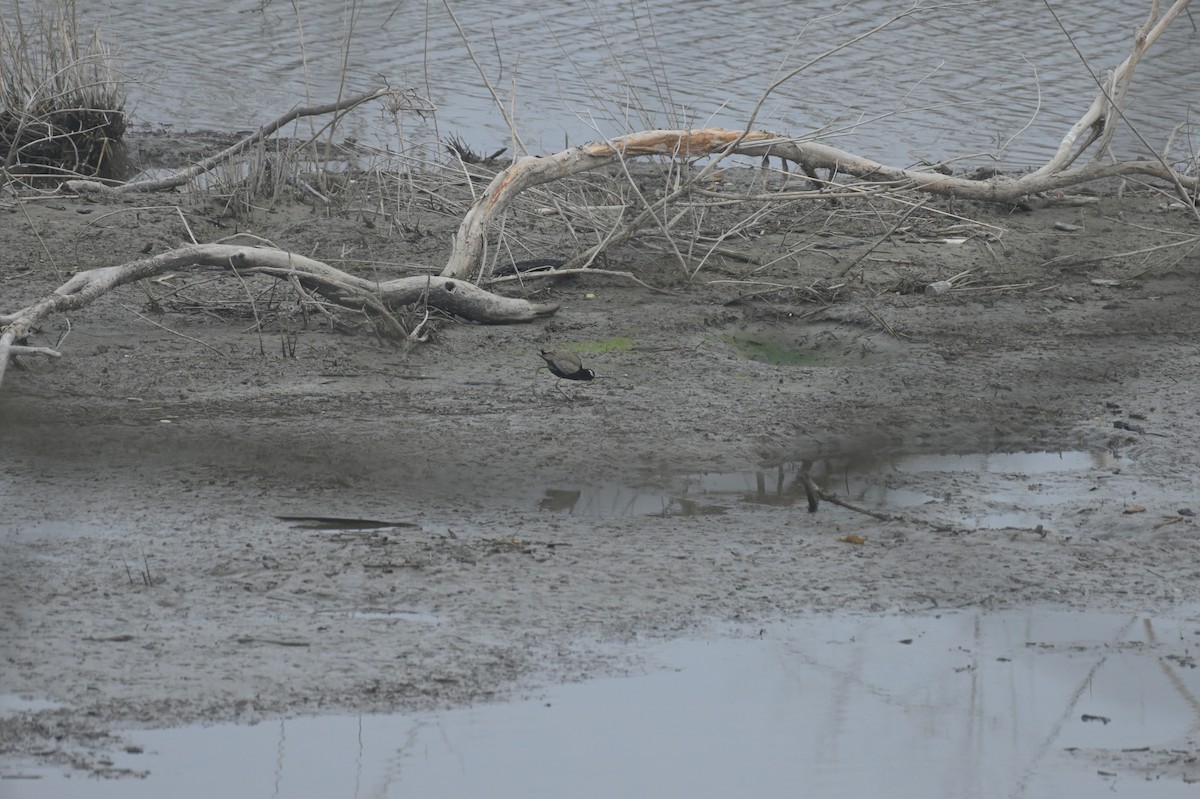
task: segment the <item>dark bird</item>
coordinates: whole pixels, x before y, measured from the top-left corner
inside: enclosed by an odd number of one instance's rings
[[[593,370],[584,368],[578,355],[571,351],[559,348],[550,350],[540,350],[539,355],[545,362],[545,367],[538,368],[546,368],[559,379],[554,386],[564,396],[570,398],[561,389],[558,384],[561,379],[591,381],[596,377]]]

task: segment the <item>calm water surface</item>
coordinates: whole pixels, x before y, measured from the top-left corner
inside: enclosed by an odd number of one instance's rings
[[[905,5],[872,0],[845,3],[762,0],[733,4],[716,0],[605,0],[539,4],[501,0],[258,0],[193,0],[189,2],[98,0],[80,5],[80,12],[124,52],[133,88],[133,110],[141,123],[236,131],[262,124],[298,104],[388,84],[414,88],[437,106],[433,115],[403,114],[398,123],[377,108],[350,122],[342,132],[395,149],[454,133],[482,151],[513,143],[497,101],[511,114],[522,146],[532,152],[556,151],[566,144],[658,126],[744,125],[764,91],[782,74],[885,22]],[[993,153],[1009,168],[1042,162],[1097,92],[1090,74],[1043,3],[979,2],[920,12],[811,66],[766,98],[755,124],[803,137],[824,133],[846,148],[899,164]],[[1161,146],[1171,128],[1200,106],[1200,38],[1187,17],[1179,19],[1139,68],[1131,114],[1152,145]],[[1060,0],[1053,5],[1090,68],[1101,73],[1123,60],[1149,3],[1120,0]],[[1146,149],[1129,135],[1118,141],[1118,154],[1129,156]],[[11,14],[14,0],[0,0],[0,8]]]
[[[150,773],[145,779],[99,780],[23,762],[8,770],[41,779],[7,780],[12,799],[103,799],[243,797],[488,797],[492,799],[652,797],[886,797],[890,799],[1039,799],[1046,797],[1129,797],[1133,799],[1180,799],[1197,795],[1183,775],[1135,765],[1171,760],[1171,752],[1194,752],[1200,675],[1190,657],[1198,638],[1194,609],[1174,618],[1034,609],[913,616],[817,617],[764,626],[741,634],[642,647],[644,674],[557,687],[531,699],[419,714],[317,717],[122,733],[143,751],[113,754],[116,766]],[[381,641],[403,629],[381,628]]]

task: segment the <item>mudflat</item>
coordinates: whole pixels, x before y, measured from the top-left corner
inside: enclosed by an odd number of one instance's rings
[[[707,625],[849,611],[900,614],[944,608],[1056,607],[1195,614],[1200,588],[1197,479],[1200,432],[1200,301],[1194,215],[1163,194],[1114,186],[1061,193],[1021,209],[935,200],[898,230],[874,205],[810,200],[763,216],[705,262],[636,240],[612,253],[605,267],[633,273],[657,291],[614,275],[505,284],[496,290],[562,303],[557,315],[526,325],[484,326],[438,319],[431,342],[407,349],[378,337],[360,313],[303,307],[288,284],[215,272],[185,273],[121,289],[45,326],[30,342],[60,348],[62,359],[23,358],[0,386],[0,692],[61,704],[14,713],[1,724],[0,752],[101,770],[123,727],[465,705],[623,669],[622,641],[694,633]],[[437,274],[459,219],[425,202],[387,216],[314,206],[300,195],[237,215],[212,197],[49,198],[0,204],[0,305],[6,313],[32,303],[79,270],[119,264],[184,243],[246,232],[360,275]],[[537,352],[570,347],[599,379],[555,387]],[[827,502],[808,513],[801,472],[859,510]],[[1020,452],[1064,457],[1063,469],[1022,466]],[[513,216],[507,233],[547,230],[545,218]],[[927,295],[925,285],[964,274],[948,292]],[[761,179],[752,173],[718,189],[731,195]],[[911,458],[947,456],[916,469]],[[329,517],[327,525],[280,517]]]

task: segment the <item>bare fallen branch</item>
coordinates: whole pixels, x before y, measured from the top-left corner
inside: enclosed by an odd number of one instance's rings
[[[132,182],[114,186],[95,181],[78,179],[65,181],[59,190],[78,194],[95,193],[120,194],[139,192],[155,192],[177,187],[185,184],[197,176],[238,155],[297,119],[309,116],[318,116],[333,113],[343,114],[361,104],[383,98],[389,98],[393,104],[405,104],[413,108],[420,107],[413,93],[391,88],[381,88],[329,103],[295,108],[277,119],[222,151],[168,177]]]
[[[556,313],[558,304],[541,304],[494,294],[470,283],[446,277],[416,276],[377,282],[351,275],[314,259],[277,249],[216,244],[188,245],[139,261],[80,272],[45,298],[17,312],[0,317],[5,328],[0,338],[0,384],[15,344],[51,314],[78,309],[119,286],[165,273],[198,266],[230,269],[241,274],[265,274],[289,280],[295,278],[300,284],[343,306],[373,308],[382,313],[391,308],[419,303],[480,323],[497,324],[524,322]]]
[[[9,353],[11,356],[26,355],[42,355],[56,358],[61,357],[61,353],[49,347],[14,345],[9,348]]]
[[[998,174],[985,180],[893,167],[818,142],[798,140],[778,133],[752,130],[753,116],[745,129],[650,130],[573,148],[548,156],[518,158],[495,178],[466,214],[455,237],[451,256],[442,275],[467,279],[479,269],[489,228],[519,193],[531,187],[644,155],[689,159],[715,157],[701,173],[701,178],[726,156],[777,157],[797,164],[810,178],[823,168],[830,176],[851,177],[892,191],[911,190],[987,202],[1014,203],[1032,195],[1106,178],[1143,174],[1167,182],[1184,197],[1200,188],[1200,178],[1174,170],[1163,158],[1071,167],[1096,140],[1107,143],[1138,60],[1191,1],[1178,0],[1159,18],[1157,1],[1145,24],[1138,29],[1132,51],[1100,89],[1088,111],[1068,131],[1054,156],[1040,169],[1017,178]],[[630,236],[641,227],[635,221],[594,249],[567,264],[569,268],[586,265],[603,248]],[[645,207],[641,216],[656,215],[668,201],[692,189],[687,185],[673,189],[669,196]],[[768,93],[801,70],[795,70],[772,86]],[[913,13],[915,5],[881,27]]]
[[[1035,194],[1106,178],[1142,174],[1196,190],[1200,178],[1179,174],[1155,159],[1102,164],[1097,163],[1053,172],[1036,172],[1014,177],[999,175],[983,180],[893,167],[817,142],[801,141],[767,131],[746,132],[719,128],[692,130],[651,130],[572,148],[549,156],[520,158],[496,176],[466,214],[455,236],[452,252],[441,276],[467,279],[479,269],[489,228],[523,190],[639,156],[665,156],[691,159],[726,153],[758,157],[773,156],[794,162],[809,170],[821,169],[873,183],[889,183],[894,190],[905,189],[987,202],[1012,203]]]

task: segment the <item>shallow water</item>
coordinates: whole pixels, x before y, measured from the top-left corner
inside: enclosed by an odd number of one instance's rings
[[[956,612],[939,615],[800,619],[752,629],[733,628],[708,639],[634,646],[642,664],[635,676],[594,680],[556,688],[526,700],[449,711],[388,716],[336,716],[127,733],[126,739],[146,753],[116,756],[116,766],[151,772],[145,780],[65,779],[55,771],[20,769],[43,779],[7,781],[9,797],[211,797],[436,796],[709,797],[748,796],[1027,797],[1105,795],[1144,797],[1191,797],[1196,789],[1175,773],[1150,781],[1137,769],[1113,765],[1106,754],[1147,765],[1172,748],[1194,746],[1200,731],[1200,675],[1189,655],[1200,642],[1195,615],[1172,619],[1034,609],[999,613]]]
[[[1110,473],[1126,461],[1103,451],[1025,452],[957,454],[915,454],[819,459],[810,466],[815,483],[850,500],[884,512],[947,503],[946,489],[960,495],[962,487],[954,481],[986,479],[986,485],[973,491],[975,513],[959,521],[977,529],[1022,526],[1032,528],[1052,518],[1053,507],[1085,496],[1094,490],[1094,483],[1083,479],[1056,482],[1044,488],[1029,481],[1040,476],[1086,478],[1090,473]],[[581,516],[607,518],[647,515],[680,516],[719,514],[739,507],[746,511],[762,505],[791,506],[807,503],[801,463],[788,463],[767,470],[699,473],[682,477],[683,490],[672,491],[607,482],[596,485],[549,488],[536,504],[539,509]]]
[[[821,5],[759,0],[732,7],[717,0],[687,0],[669,4],[602,0],[585,3],[537,5],[502,0],[402,3],[393,0],[265,2],[130,3],[107,0],[79,5],[85,24],[100,23],[109,42],[121,48],[132,78],[132,111],[141,122],[184,129],[252,129],[293,107],[384,84],[414,88],[437,106],[425,119],[408,112],[396,123],[374,108],[341,127],[341,133],[394,149],[454,133],[485,153],[512,141],[498,105],[509,108],[525,149],[538,154],[603,136],[656,127],[744,125],[762,94],[782,74],[883,23],[902,6],[877,0]],[[1097,92],[1096,84],[1045,5],[983,2],[921,12],[809,67],[765,100],[756,125],[805,137],[822,131],[847,148],[899,165],[992,152],[1010,169],[1044,161]],[[1140,66],[1129,113],[1155,148],[1200,100],[1195,71],[1200,40],[1186,18],[1179,20]],[[1052,4],[1089,67],[1100,75],[1125,58],[1148,4],[1103,0],[1067,0]],[[1144,149],[1127,134],[1117,141],[1122,156]],[[0,8],[11,14],[14,0],[0,0]]]
[[[175,440],[156,431],[49,428],[27,452],[55,453],[64,458],[116,465],[131,457],[148,464],[171,486],[180,481],[216,497],[244,493],[244,480],[256,474],[288,475],[300,486],[334,468],[348,480],[383,483],[395,508],[383,511],[383,521],[376,521],[377,507],[360,520],[328,496],[315,501],[306,491],[273,491],[270,508],[286,510],[285,516],[271,510],[256,515],[277,516],[279,525],[301,535],[314,529],[338,534],[388,529],[395,524],[444,533],[444,526],[412,512],[431,498],[441,501],[468,500],[482,507],[600,519],[658,516],[698,516],[756,512],[768,507],[804,507],[807,501],[800,460],[756,470],[659,474],[641,466],[599,482],[576,481],[567,476],[549,485],[517,471],[481,483],[471,482],[467,494],[459,472],[428,467],[416,471],[329,452],[316,459],[295,457],[287,446],[241,442],[236,449],[205,439]],[[809,468],[817,485],[863,507],[886,513],[933,512],[944,522],[971,528],[1033,527],[1052,524],[1081,503],[1093,507],[1122,500],[1098,488],[1103,480],[1119,473],[1128,460],[1101,450],[949,454],[920,452],[816,459]],[[130,534],[127,527],[62,516],[55,508],[45,508],[42,517],[0,524],[0,540],[83,537],[120,539]],[[1177,498],[1158,495],[1144,485],[1141,496],[1128,501],[1155,502],[1164,513],[1174,512]],[[207,468],[219,468],[227,480],[195,479]]]
[[[50,710],[61,708],[63,704],[43,699],[30,699],[10,694],[0,693],[0,719],[24,712]]]

